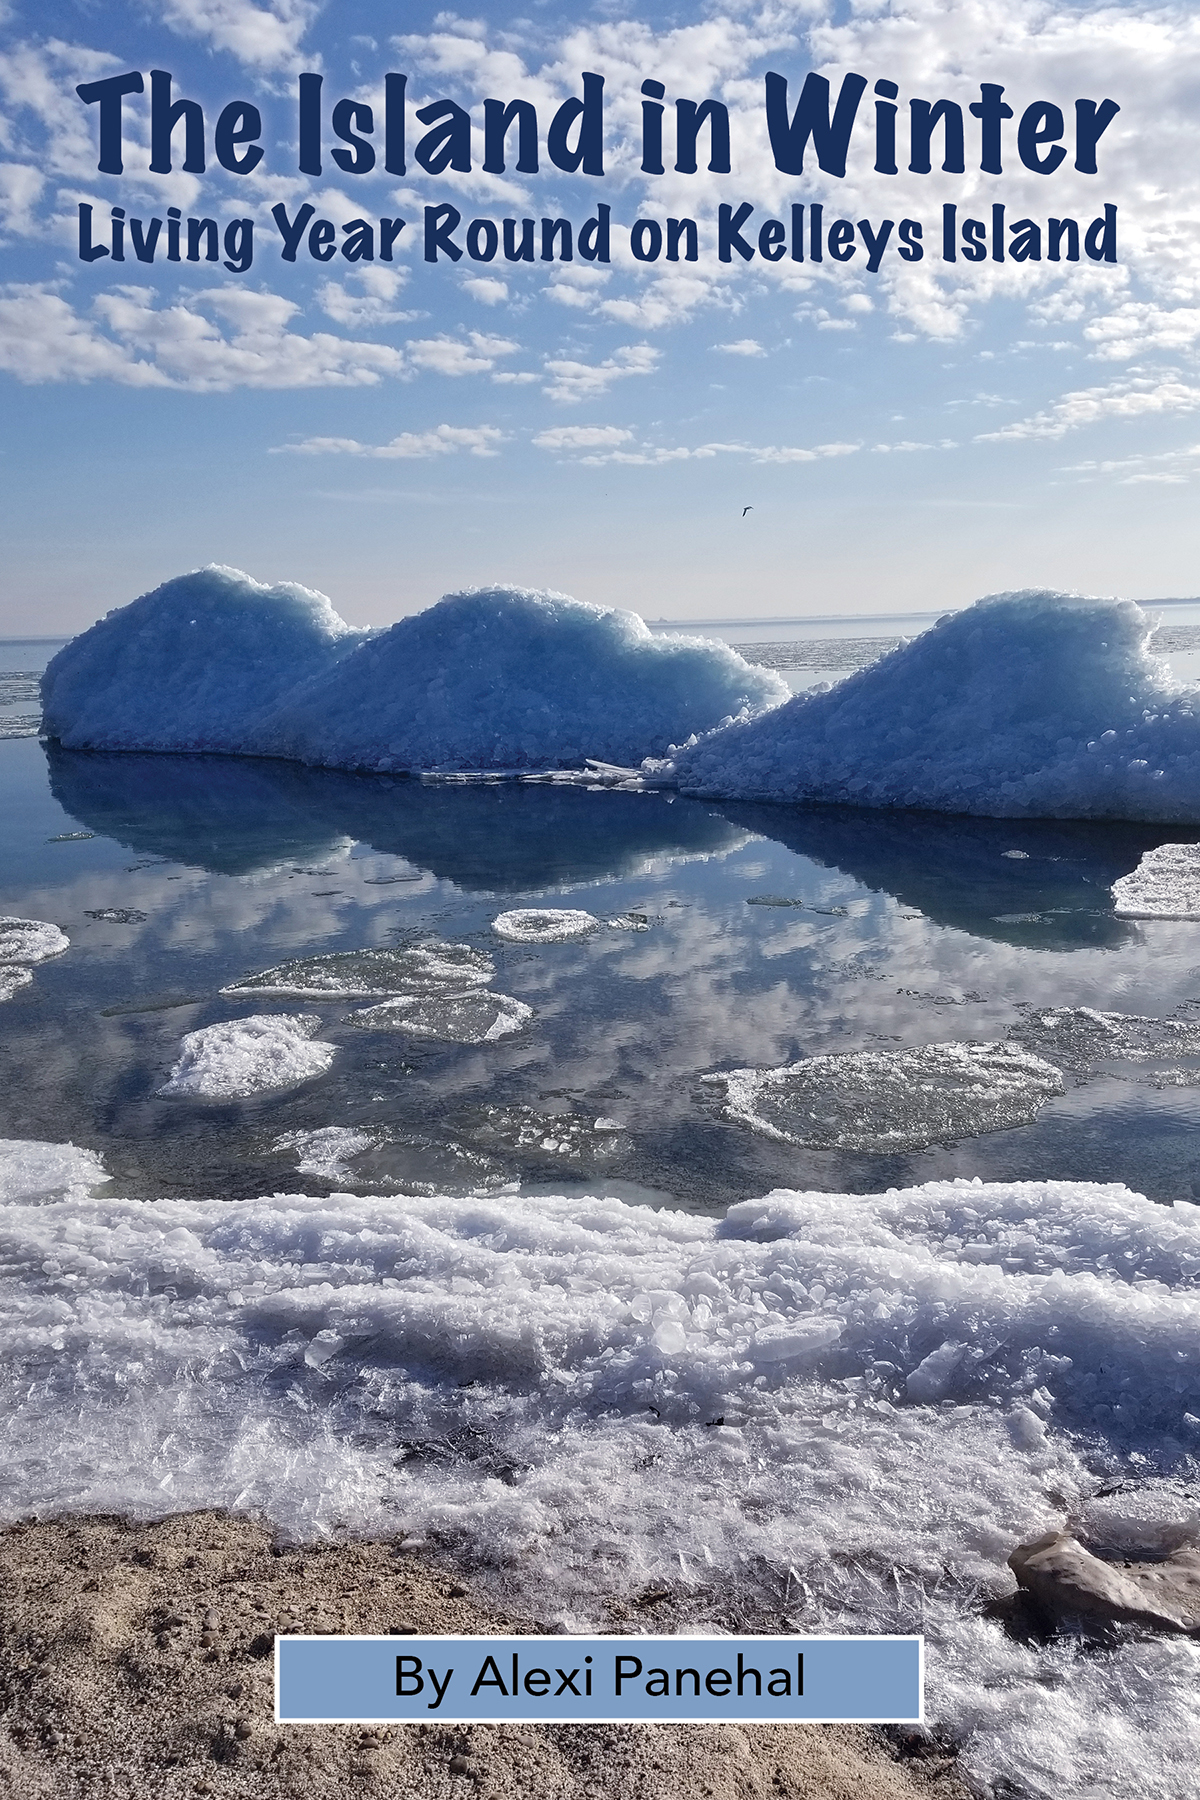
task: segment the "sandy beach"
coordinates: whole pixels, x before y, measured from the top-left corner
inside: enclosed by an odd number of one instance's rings
[[[62,1800],[81,1795],[329,1800],[351,1795],[607,1800],[898,1800],[921,1793],[967,1800],[951,1759],[930,1747],[894,1745],[879,1732],[858,1727],[410,1727],[384,1728],[276,1726],[272,1716],[273,1633],[286,1630],[372,1633],[521,1631],[538,1623],[485,1610],[453,1574],[386,1541],[280,1548],[264,1523],[203,1511],[144,1525],[109,1516],[21,1523],[0,1536],[0,1791],[7,1800]]]

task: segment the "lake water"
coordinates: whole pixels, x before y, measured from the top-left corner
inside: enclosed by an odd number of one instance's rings
[[[480,1563],[497,1589],[575,1626],[642,1589],[668,1595],[651,1620],[928,1631],[933,1704],[982,1780],[1011,1774],[1022,1792],[1187,1794],[1178,1752],[1195,1731],[1195,1648],[1161,1641],[1132,1652],[1018,1644],[987,1612],[1009,1547],[1069,1511],[1178,1518],[1191,1506],[1199,1389],[1193,1261],[1171,1249],[1170,1203],[1200,1200],[1200,923],[1131,923],[1114,917],[1111,884],[1178,829],[743,805],[534,782],[394,780],[235,758],[81,754],[15,735],[0,743],[0,914],[52,922],[71,940],[0,1008],[0,1138],[75,1145],[100,1155],[112,1182],[97,1198],[18,1205],[8,1225],[9,1512],[63,1505],[157,1510],[207,1503],[259,1506],[286,1531],[395,1530]],[[484,988],[530,1009],[519,1029],[482,1043],[363,1026],[361,993],[223,992],[289,960],[467,945]],[[187,1033],[259,1014],[305,1014],[333,1058],[314,1078],[238,1099],[162,1094]],[[1079,1186],[957,1218],[962,1201],[888,1202],[886,1191],[953,1179],[1124,1184],[1156,1205],[1141,1212]],[[584,910],[596,924],[570,942],[512,942],[493,923],[512,909]],[[7,645],[0,661],[0,722],[32,711],[2,673],[36,669],[49,647]],[[801,1213],[744,1207],[776,1188],[802,1192]],[[801,1068],[775,1088],[724,1073]]]

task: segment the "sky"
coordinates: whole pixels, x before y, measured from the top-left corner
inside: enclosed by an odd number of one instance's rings
[[[713,6],[498,4],[467,14],[363,0],[0,0],[0,635],[71,633],[171,576],[212,561],[321,589],[354,625],[383,625],[464,586],[508,581],[680,621],[937,612],[1003,589],[1044,586],[1149,599],[1200,593],[1200,11],[1191,3],[1062,6],[986,0],[761,0]],[[841,175],[819,167],[810,142],[799,174],[782,169],[768,129],[765,76],[784,77],[789,115],[810,71],[828,78],[835,101],[848,74],[866,78]],[[603,204],[611,210],[611,260],[486,260],[487,226],[464,248],[472,220],[567,218],[574,237]],[[557,108],[583,90],[583,72],[603,76],[602,174],[555,167],[546,138]],[[1039,224],[1042,260],[942,260],[944,205],[969,218]],[[171,138],[171,171],[150,172],[151,69],[203,110],[205,171],[185,172],[184,118]],[[695,174],[674,168],[677,100],[718,100],[729,110],[730,170],[709,173],[706,127]],[[537,110],[538,170],[517,172],[514,127],[503,172],[484,172],[484,99],[527,100]],[[165,259],[167,208],[188,218],[253,221],[253,261],[223,241],[216,262]],[[962,107],[965,169],[944,172],[939,129],[929,174],[909,169],[912,100]],[[471,114],[469,169],[420,167],[417,110],[450,99]],[[122,101],[123,172],[100,173],[99,101],[85,105],[75,88],[136,70],[145,90]],[[152,264],[136,257],[80,259],[80,204],[91,207],[93,243],[110,246],[111,208],[162,225]],[[1115,260],[1048,261],[1048,218],[1102,219],[1115,206]],[[758,231],[822,205],[824,260],[764,259]],[[698,260],[635,259],[631,226],[694,218]],[[408,75],[405,174],[384,168],[384,75]],[[320,75],[321,176],[299,170],[299,75]],[[272,208],[330,221],[331,260],[311,255],[307,234],[289,264]],[[1120,106],[1096,144],[1096,173],[1075,169],[1078,99]],[[664,173],[643,170],[642,81],[663,85]],[[425,208],[456,208],[461,259],[424,260]],[[895,85],[897,174],[877,169],[876,83]],[[983,169],[982,86],[1004,88],[999,171]],[[241,173],[217,163],[217,119],[250,129],[235,101],[258,109],[262,134],[226,146],[227,161],[263,154]],[[753,207],[742,237],[755,256],[718,260],[720,205]],[[337,102],[345,124],[378,153],[370,172],[336,166],[367,157],[334,135]],[[372,224],[374,260],[347,259],[352,219]],[[379,219],[405,219],[389,263],[380,259]],[[921,225],[921,260],[900,257],[902,219]],[[828,231],[844,218],[855,255],[835,261]],[[894,227],[871,271],[866,240],[888,218]]]

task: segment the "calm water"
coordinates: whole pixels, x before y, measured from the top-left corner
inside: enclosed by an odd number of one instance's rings
[[[1108,1064],[1088,1078],[1073,1073],[1032,1123],[900,1155],[799,1148],[761,1136],[722,1116],[722,1090],[700,1079],[715,1070],[787,1063],[818,1053],[1004,1039],[1030,1006],[1089,1007],[1134,1015],[1200,1017],[1200,924],[1128,924],[1113,917],[1110,884],[1167,834],[1145,826],[1014,822],[696,802],[674,797],[511,783],[446,784],[321,772],[263,760],[69,753],[29,739],[0,742],[0,912],[56,922],[72,942],[0,1010],[0,1135],[75,1142],[101,1152],[124,1192],[238,1195],[329,1186],[295,1172],[296,1152],[272,1148],[283,1133],[339,1125],[383,1135],[362,1177],[452,1191],[507,1182],[583,1186],[708,1211],[779,1185],[864,1193],[952,1174],[1121,1180],[1159,1199],[1200,1197],[1193,1129],[1200,1114],[1200,1073],[1185,1059]],[[348,1002],[222,996],[222,987],[284,958],[435,939],[474,945],[496,961],[495,987],[534,1008],[528,1028],[493,1045],[449,1045],[347,1026]],[[326,1076],[249,1101],[220,1103],[159,1097],[184,1032],[255,1011],[315,1011],[340,1053]],[[501,909],[542,904],[584,908],[607,923],[583,942],[506,945],[491,930]],[[596,1135],[598,1116],[624,1129]]]

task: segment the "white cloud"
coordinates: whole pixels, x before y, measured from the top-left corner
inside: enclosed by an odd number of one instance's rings
[[[767,354],[762,345],[752,337],[733,341],[715,344],[711,347],[718,352],[745,357],[762,357]]]
[[[569,359],[548,359],[544,365],[549,381],[544,390],[549,398],[566,403],[577,403],[604,394],[615,381],[632,376],[645,376],[653,373],[659,359],[659,352],[649,345],[624,346],[598,364],[592,365]]]
[[[453,377],[488,372],[494,368],[497,359],[515,353],[520,347],[515,341],[471,331],[466,342],[443,335],[436,338],[410,341],[406,347],[414,367]]]
[[[39,227],[33,213],[46,186],[46,178],[39,170],[27,164],[16,162],[0,162],[0,229],[19,237],[34,234]]]
[[[1135,485],[1145,483],[1181,485],[1200,477],[1200,443],[1187,448],[1123,459],[1095,460],[1065,467],[1063,473],[1089,475],[1095,477],[1116,477],[1120,485]]]
[[[1129,418],[1190,412],[1200,408],[1200,386],[1191,385],[1175,372],[1149,375],[1135,375],[1112,383],[1068,392],[1042,411],[992,432],[978,434],[976,442],[1061,438],[1069,431],[1110,418]]]
[[[615,446],[628,441],[633,437],[633,433],[626,429],[616,427],[578,426],[559,426],[539,433],[532,440],[535,446],[551,451],[590,449]]]
[[[355,272],[344,281],[327,281],[318,289],[316,298],[323,311],[336,323],[345,327],[369,328],[392,322],[408,321],[417,315],[396,309],[393,303],[406,279],[404,272],[368,266]],[[348,282],[357,283],[359,293],[351,292]]]
[[[506,434],[499,429],[485,426],[469,428],[442,424],[431,430],[419,433],[403,432],[385,444],[369,445],[354,439],[330,437],[312,437],[296,443],[272,447],[272,453],[289,453],[311,455],[337,454],[386,460],[401,459],[421,459],[452,454],[464,449],[481,458],[498,455],[497,446],[506,440]]]
[[[493,277],[477,277],[463,280],[462,287],[481,303],[491,306],[502,303],[508,299],[508,287],[506,282]]]
[[[742,457],[755,464],[785,464],[813,462],[853,454],[862,447],[857,443],[830,443],[811,447],[789,446],[759,446],[743,443],[712,442],[694,446],[626,445],[634,434],[611,427],[612,437],[606,435],[611,428],[581,428],[577,438],[572,438],[569,427],[559,432],[548,432],[533,440],[542,447],[563,450],[577,449],[587,451],[578,460],[589,467],[610,464],[638,466],[657,466],[685,460],[708,460],[720,456]],[[551,438],[557,440],[552,444],[545,442]]]
[[[268,0],[267,4],[252,4],[250,0],[167,0],[161,11],[162,22],[182,34],[202,39],[215,49],[229,51],[245,64],[265,70],[290,70],[301,65],[299,55],[302,39],[320,9],[314,0]],[[303,60],[304,67],[313,67],[311,55]]]
[[[288,328],[299,308],[280,296],[231,287],[203,292],[175,304],[155,309],[152,294],[141,288],[112,289],[94,300],[91,317],[81,316],[58,294],[43,286],[12,284],[0,294],[0,365],[25,382],[107,379],[126,385],[169,387],[208,391],[236,388],[286,388],[371,385],[404,371],[404,358],[394,348],[317,333],[307,337]],[[208,315],[212,311],[232,326],[227,337]]]

